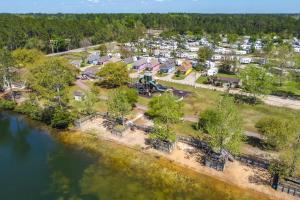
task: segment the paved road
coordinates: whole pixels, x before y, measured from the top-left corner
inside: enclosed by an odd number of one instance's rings
[[[85,51],[86,48],[77,48],[79,49],[74,49],[67,51],[56,53],[49,54],[46,56],[58,56],[70,53],[79,53]],[[98,47],[101,45],[95,45],[87,47],[87,49],[96,48],[94,47]]]
[[[192,73],[183,80],[174,80],[171,75],[163,77],[156,77],[156,79],[169,82],[186,85],[193,86],[197,88],[201,88],[225,92],[228,90],[225,88],[217,87],[210,85],[201,84],[195,83],[195,75],[196,74]],[[283,107],[299,110],[300,110],[300,101],[286,98],[278,97],[279,96],[267,95],[269,96],[261,97],[261,100],[265,102],[266,104],[274,106]],[[232,94],[241,94],[241,91],[237,89],[232,90],[228,91]],[[248,95],[250,95],[246,93],[242,94]],[[199,77],[199,76],[200,75],[196,76]]]

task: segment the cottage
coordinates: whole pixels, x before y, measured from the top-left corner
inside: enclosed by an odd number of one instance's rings
[[[137,61],[133,63],[133,69],[140,71],[145,69],[147,62],[147,60],[145,59],[139,59],[141,60],[137,60]]]
[[[88,56],[87,61],[89,64],[97,65],[99,62],[100,56],[100,52],[96,52]]]
[[[154,58],[152,58],[148,60],[147,61],[145,68],[148,72],[149,71],[155,72],[159,71],[160,67],[160,63],[159,63],[158,59]]]
[[[180,72],[182,74],[187,75],[191,73],[192,71],[192,63],[189,61],[184,61],[180,67],[178,68],[178,72]]]
[[[109,56],[102,56],[104,57],[100,57],[98,63],[100,65],[104,65],[108,63],[111,59],[111,57]]]
[[[74,94],[74,99],[77,101],[83,101],[85,98],[85,94],[80,91],[75,91]]]
[[[163,63],[160,67],[160,73],[170,73],[174,72],[176,68],[175,67],[175,61],[173,60],[168,60],[167,62]]]
[[[97,74],[99,71],[99,67],[97,66],[94,66],[90,67],[84,70],[83,74],[82,72],[82,77],[86,78],[95,79],[96,79],[97,75]]]
[[[80,68],[82,63],[82,60],[74,60],[69,63],[77,68]]]
[[[240,58],[240,63],[243,64],[250,64],[252,62],[252,58],[246,57],[242,57],[244,58]]]
[[[215,77],[211,79],[210,78],[210,83],[216,86],[218,86],[230,88],[235,88],[239,87],[240,84],[240,80],[236,78],[220,77]]]

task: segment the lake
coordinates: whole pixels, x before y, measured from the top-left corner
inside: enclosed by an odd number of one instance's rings
[[[193,179],[185,178],[164,166],[155,163],[155,161],[146,159],[139,162],[133,158],[126,162],[124,161],[124,156],[120,156],[113,152],[113,147],[109,147],[109,150],[100,155],[67,145],[59,140],[55,135],[60,134],[45,128],[40,124],[26,119],[22,116],[12,113],[2,112],[0,115],[0,200],[7,200],[86,200],[135,199],[201,199],[205,200],[222,199],[242,200],[255,199],[263,200],[267,198],[248,192],[239,189],[208,177],[199,175]],[[104,144],[100,148],[107,148],[108,144]],[[126,151],[120,149],[119,152]],[[132,157],[138,158],[134,154]]]

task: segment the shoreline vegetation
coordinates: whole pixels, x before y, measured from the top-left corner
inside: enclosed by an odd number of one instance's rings
[[[128,168],[133,169],[144,178],[147,183],[149,177],[151,182],[156,182],[156,184],[172,186],[178,186],[170,193],[178,194],[185,192],[195,192],[197,189],[203,192],[203,185],[209,192],[210,187],[216,189],[216,194],[211,194],[213,200],[213,196],[223,192],[229,196],[235,194],[238,199],[248,199],[253,198],[262,200],[266,199],[277,199],[273,197],[253,190],[238,187],[232,183],[229,183],[219,177],[213,176],[196,171],[189,167],[176,162],[176,161],[169,159],[165,156],[156,154],[152,152],[147,152],[136,146],[127,146],[114,140],[96,137],[95,135],[87,134],[83,134],[83,132],[75,131],[68,131],[63,134],[59,134],[58,139],[67,145],[71,145],[76,148],[82,149],[99,155],[103,162],[103,157],[105,157],[105,162],[112,162],[117,163],[120,171],[126,171]],[[156,181],[152,176],[155,176]]]
[[[225,192],[237,192],[241,195],[247,195],[246,199],[256,197],[255,199],[289,199],[293,200],[296,198],[287,194],[275,191],[270,187],[263,186],[259,188],[251,187],[242,185],[231,180],[228,176],[224,176],[224,172],[217,172],[208,168],[199,165],[200,168],[197,169],[192,166],[178,162],[171,157],[168,156],[168,154],[160,153],[154,150],[150,151],[144,149],[137,145],[126,144],[115,139],[108,138],[103,135],[97,136],[91,132],[90,133],[76,130],[71,130],[59,135],[58,137],[63,143],[71,145],[81,149],[87,150],[94,153],[111,157],[114,159],[118,158],[124,160],[119,162],[125,162],[130,165],[141,164],[143,163],[142,167],[151,171],[152,163],[154,162],[153,166],[161,165],[163,166],[162,171],[166,170],[176,174],[175,178],[181,175],[186,178],[179,178],[179,180],[195,181],[196,184],[199,180],[201,185],[204,182],[211,184],[218,190],[222,188],[229,191]],[[109,150],[105,150],[108,146]],[[130,167],[134,168],[137,166],[132,166]],[[157,170],[161,170],[161,168],[157,168]],[[205,169],[203,171],[198,169]],[[250,196],[247,196],[248,192]]]

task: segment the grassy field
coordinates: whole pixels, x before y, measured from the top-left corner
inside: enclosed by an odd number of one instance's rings
[[[218,72],[217,77],[221,78],[219,77],[226,78],[238,78],[238,76],[234,74],[227,74],[223,73],[219,73]]]
[[[185,115],[194,116],[198,117],[203,111],[209,108],[216,106],[219,99],[223,93],[216,91],[205,89],[198,88],[196,89],[190,86],[160,81],[161,84],[171,87],[175,87],[175,88],[192,92],[189,96],[184,99],[184,111]],[[300,113],[299,111],[286,108],[276,107],[263,104],[254,105],[244,104],[239,104],[237,105],[244,122],[244,129],[251,131],[256,131],[255,125],[257,121],[263,117],[268,116],[272,116],[284,119],[300,118]]]

